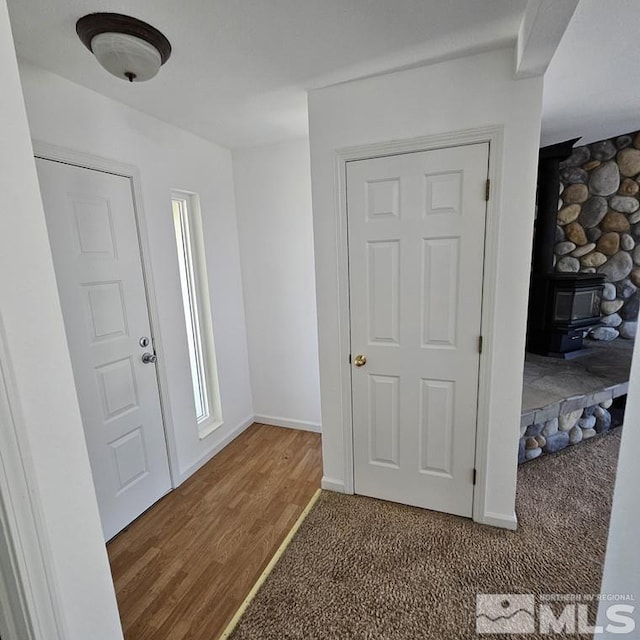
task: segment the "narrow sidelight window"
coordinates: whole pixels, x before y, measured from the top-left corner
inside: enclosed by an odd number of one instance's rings
[[[204,438],[222,423],[221,409],[211,316],[199,199],[196,194],[177,191],[172,191],[172,205],[178,255],[183,307],[186,322],[187,336],[195,408],[200,438]]]

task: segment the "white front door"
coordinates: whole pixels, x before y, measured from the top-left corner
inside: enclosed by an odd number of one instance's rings
[[[167,452],[155,364],[143,361],[142,355],[154,353],[130,178],[38,158],[37,166],[63,314],[85,434],[105,539],[111,538],[171,489]],[[150,343],[143,347],[145,337]]]
[[[488,143],[347,162],[347,197],[349,252],[355,493],[470,517],[472,513],[478,385],[486,205],[485,194],[488,169]]]

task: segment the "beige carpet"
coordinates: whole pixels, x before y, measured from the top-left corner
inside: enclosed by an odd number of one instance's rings
[[[517,510],[520,526],[516,533],[474,524],[471,520],[370,499],[324,492],[231,636],[235,640],[263,640],[308,639],[462,640],[475,637],[475,606],[477,593],[598,594],[605,548],[620,433],[620,428],[606,435],[523,465],[519,471]],[[550,636],[525,635],[527,639]]]

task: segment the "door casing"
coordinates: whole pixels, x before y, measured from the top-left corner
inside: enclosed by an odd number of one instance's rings
[[[514,529],[518,526],[515,516],[512,522],[505,522],[505,517],[486,512],[486,504],[489,420],[490,376],[492,368],[491,356],[496,339],[494,315],[498,266],[498,233],[500,211],[499,198],[501,191],[500,177],[503,160],[503,125],[495,125],[422,137],[343,148],[336,151],[334,165],[336,190],[338,286],[339,350],[343,357],[339,374],[344,456],[344,486],[334,486],[331,481],[323,481],[323,488],[341,490],[350,494],[354,494],[353,417],[351,382],[352,368],[349,363],[350,345],[349,278],[348,264],[346,162],[486,142],[489,146],[489,164],[490,196],[488,201],[485,234],[484,273],[481,328],[483,339],[483,348],[480,358],[475,457],[476,461],[476,480],[473,503],[473,521]]]
[[[43,517],[35,484],[35,473],[30,455],[24,421],[9,355],[2,318],[0,317],[0,571],[0,611],[5,617],[5,623],[0,625],[0,633],[14,632],[26,640],[63,640],[67,634],[56,587],[55,572],[43,522]]]
[[[172,488],[176,488],[180,483],[175,433],[168,391],[168,380],[165,353],[161,332],[151,263],[146,220],[142,199],[140,175],[137,167],[97,156],[34,140],[33,145],[35,158],[56,161],[75,166],[125,177],[130,180],[138,237],[143,276],[154,344],[158,360],[156,364],[161,410],[168,455],[169,467]]]

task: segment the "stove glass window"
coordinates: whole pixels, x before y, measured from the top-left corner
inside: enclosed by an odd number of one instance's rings
[[[571,322],[583,320],[594,317],[598,317],[600,314],[601,294],[599,289],[594,290],[556,291],[554,314],[554,321],[559,322]]]
[[[554,321],[559,322],[567,322],[570,320],[571,316],[573,297],[573,292],[557,291],[555,298]]]

